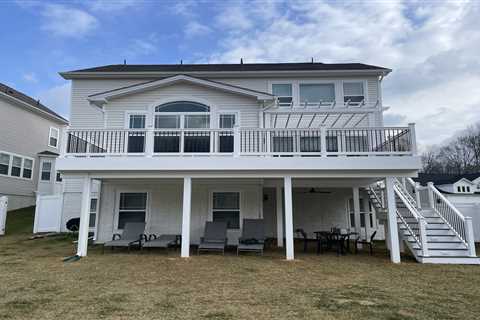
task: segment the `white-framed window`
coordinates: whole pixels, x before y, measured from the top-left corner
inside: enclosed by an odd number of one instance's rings
[[[52,162],[50,161],[44,160],[41,165],[40,180],[43,181],[50,181],[51,179],[52,166]]]
[[[118,216],[117,227],[120,230],[124,228],[126,222],[146,222],[147,206],[147,192],[121,192],[119,196]]]
[[[0,151],[0,175],[23,179],[32,179],[32,174],[34,162],[34,159],[8,152]]]
[[[9,171],[10,165],[10,158],[11,158],[10,154],[4,153],[0,153],[0,174],[3,175],[9,175],[10,169]]]
[[[350,104],[357,105],[361,103],[365,100],[364,87],[364,82],[360,81],[353,82],[347,81],[349,82],[343,82],[343,90],[344,102]]]
[[[227,129],[234,128],[234,127],[236,124],[236,114],[234,113],[221,113],[219,116],[219,128],[224,129],[224,128]]]
[[[56,182],[61,182],[63,181],[62,176],[60,172],[56,172]]]
[[[289,106],[292,104],[293,98],[293,87],[291,83],[273,83],[272,86],[272,94],[278,97],[278,102],[280,106]]]
[[[335,83],[300,83],[299,86],[300,104],[314,104],[331,103],[335,102]]]
[[[468,186],[466,186],[466,192],[470,192],[470,187]]]
[[[127,125],[126,123],[128,129],[139,129],[139,131],[129,131],[128,135],[127,150],[128,153],[141,153],[145,152],[145,132],[146,131],[142,130],[146,128],[147,113],[127,113]]]
[[[96,219],[98,211],[98,198],[91,198],[90,203],[90,215],[89,224],[89,228],[95,228],[96,224]]]
[[[364,229],[366,225],[366,221],[368,224],[370,229],[374,228],[373,213],[373,209],[371,204],[369,201],[366,203],[369,207],[365,208],[364,198],[360,198],[359,200],[360,208],[360,227]],[[355,228],[355,220],[354,207],[353,198],[350,198],[348,202],[348,209],[350,221],[350,226],[351,228]],[[367,211],[369,212],[365,212],[365,209],[369,210]]]
[[[54,127],[50,127],[49,133],[49,137],[48,146],[55,148],[58,148],[59,134],[59,129]]]
[[[27,179],[31,179],[32,177],[33,164],[33,160],[24,158],[23,166],[23,170],[22,177]]]
[[[227,192],[212,192],[212,221],[223,221],[227,223],[227,229],[240,229],[240,192],[235,192],[229,191]]]

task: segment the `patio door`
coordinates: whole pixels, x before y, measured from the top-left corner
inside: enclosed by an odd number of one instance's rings
[[[368,238],[374,232],[376,228],[374,219],[373,210],[371,203],[367,200],[363,198],[359,198],[360,206],[360,220],[361,236],[364,238]],[[354,211],[353,198],[349,198],[347,205],[347,211],[349,220],[349,224],[350,228],[356,228],[355,223]],[[366,233],[368,229],[368,234]]]

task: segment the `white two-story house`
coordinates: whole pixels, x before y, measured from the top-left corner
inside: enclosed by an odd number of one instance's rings
[[[86,256],[88,226],[94,226],[97,243],[109,241],[114,233],[121,233],[126,222],[146,222],[145,234],[180,234],[182,239],[181,257],[188,257],[192,245],[198,244],[207,221],[224,220],[228,225],[228,244],[236,245],[245,218],[264,219],[267,237],[275,238],[278,247],[285,247],[287,259],[294,259],[294,231],[301,227],[312,239],[315,232],[334,228],[356,230],[366,238],[379,228],[378,220],[385,223],[392,262],[400,262],[400,241],[405,241],[420,262],[445,261],[443,255],[470,258],[476,255],[467,232],[445,230],[458,248],[454,253],[441,246],[427,250],[430,222],[424,220],[409,184],[421,166],[417,153],[414,124],[398,127],[383,127],[382,81],[392,71],[386,68],[356,63],[344,64],[300,63],[242,64],[111,65],[60,73],[72,83],[70,126],[64,138],[67,143],[57,165],[64,176],[64,215],[81,215],[78,255]],[[92,181],[100,185],[97,198],[91,199]],[[406,209],[395,206],[398,197],[407,204]]]

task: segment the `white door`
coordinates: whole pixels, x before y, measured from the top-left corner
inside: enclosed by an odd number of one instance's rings
[[[38,195],[37,197],[35,215],[34,228],[33,233],[45,232],[60,232],[61,222],[61,217],[63,201],[63,195]]]
[[[5,233],[5,229],[6,219],[8,204],[8,198],[9,197],[4,196],[0,197],[0,235],[4,235]]]

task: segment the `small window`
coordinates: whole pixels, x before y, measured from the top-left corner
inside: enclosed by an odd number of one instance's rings
[[[322,103],[331,103],[335,101],[335,87],[333,83],[329,84],[300,84],[299,88],[300,90],[300,103],[304,104],[305,103],[315,103],[313,104]]]
[[[461,187],[459,186],[457,186],[457,192],[461,192]]]
[[[465,186],[462,186],[462,192],[465,192]]]
[[[22,162],[22,158],[21,157],[13,156],[12,162],[11,175],[12,176],[16,177],[20,177],[21,173]]]
[[[0,174],[4,175],[8,175],[9,171],[10,159],[10,155],[5,153],[0,153]]]
[[[42,164],[41,171],[41,180],[44,181],[50,181],[51,177],[51,175],[52,163],[48,161],[44,161]]]
[[[220,114],[219,121],[219,128],[233,128],[235,125],[235,114]]]
[[[33,160],[28,159],[24,159],[23,175],[23,178],[31,179],[32,176]]]
[[[278,97],[278,101],[280,106],[290,106],[292,102],[293,98],[292,89],[292,84],[272,84],[272,94]]]
[[[94,228],[96,224],[96,217],[98,205],[98,199],[96,198],[92,198],[90,204],[90,215],[89,224],[89,228]]]
[[[195,102],[187,101],[174,101],[176,102],[171,102],[163,104],[159,106],[155,107],[155,112],[210,112],[210,108],[207,106],[203,104]]]
[[[359,104],[364,101],[364,90],[363,83],[361,82],[345,82],[343,84],[344,102],[347,103],[347,102],[351,104]]]
[[[126,222],[145,222],[146,213],[147,197],[147,193],[120,193],[119,213],[118,218],[118,229],[123,229]]]
[[[470,192],[470,187],[468,185],[466,188],[467,193],[468,192]]]
[[[56,182],[62,182],[62,178],[61,173],[57,172],[56,175]]]
[[[130,115],[129,124],[129,128],[132,129],[145,129],[146,115]]]
[[[212,215],[213,221],[223,221],[227,223],[227,229],[240,229],[240,192],[213,192],[213,206]]]
[[[57,148],[58,146],[59,133],[59,129],[58,128],[50,127],[49,136],[49,145],[50,147]]]

